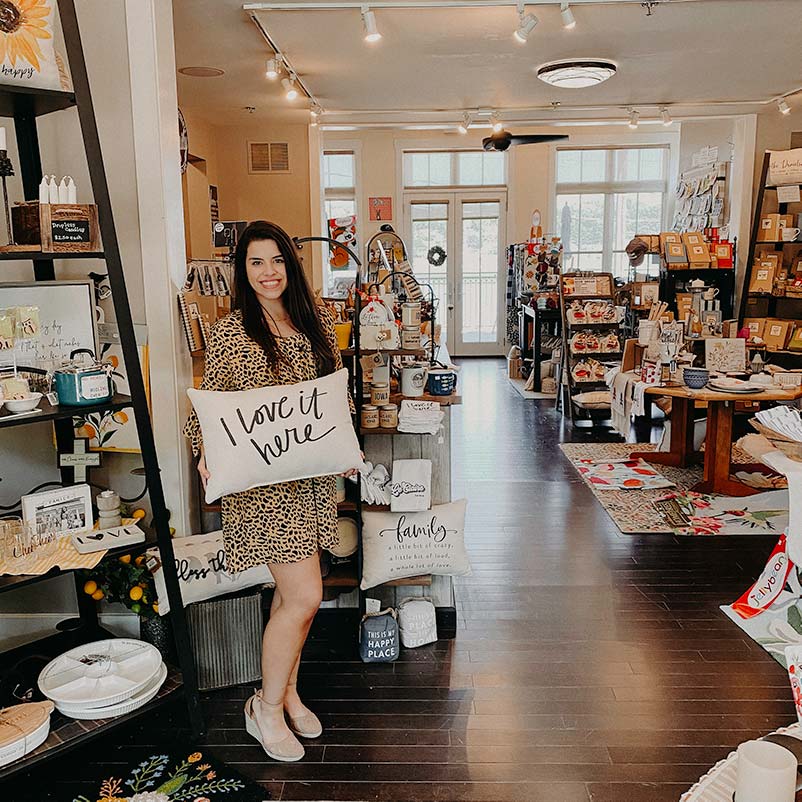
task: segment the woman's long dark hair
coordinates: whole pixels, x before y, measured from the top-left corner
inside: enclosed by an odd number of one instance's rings
[[[250,242],[273,239],[284,259],[287,278],[287,286],[282,297],[284,307],[295,329],[307,335],[311,343],[317,366],[319,376],[327,375],[335,371],[335,358],[323,328],[310,287],[304,273],[294,242],[284,230],[275,224],[265,221],[254,221],[248,225],[238,240],[234,258],[234,308],[241,312],[246,334],[263,348],[272,364],[276,364],[284,359],[275,336],[268,326],[263,309],[255,292],[249,282],[247,272],[247,254]]]

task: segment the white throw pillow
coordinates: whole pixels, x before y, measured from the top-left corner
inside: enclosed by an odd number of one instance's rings
[[[397,608],[398,622],[402,645],[406,648],[414,648],[437,641],[436,608],[429,598],[412,598],[404,599]]]
[[[464,544],[464,528],[466,501],[460,500],[449,504],[436,506],[429,511],[409,513],[364,512],[362,532],[363,564],[361,588],[365,590],[391,580],[427,574],[464,576],[472,572]]]
[[[258,566],[236,573],[226,571],[226,558],[222,531],[173,539],[173,545],[182,598],[184,605],[236,592],[253,586],[275,583],[267,565]],[[158,597],[160,615],[166,615],[170,609],[161,562],[153,573]],[[159,559],[159,549],[148,549],[148,556]]]
[[[261,486],[296,480],[342,473],[363,466],[359,444],[353,426],[347,394],[348,373],[345,368],[324,377],[291,385],[272,386],[246,391],[222,391],[186,390],[198,416],[202,432],[206,465],[211,475],[206,488],[206,499],[209,503],[223,496]]]

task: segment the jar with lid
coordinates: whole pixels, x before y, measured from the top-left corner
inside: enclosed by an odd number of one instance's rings
[[[396,429],[398,425],[398,408],[396,404],[386,404],[381,407],[379,411],[380,421],[380,428]]]
[[[362,406],[361,419],[361,426],[365,429],[370,429],[379,428],[379,410],[377,406],[372,404]]]
[[[371,385],[371,404],[379,407],[388,403],[389,402],[390,392],[389,384],[385,383],[375,383]]]
[[[414,326],[419,327],[421,323],[421,306],[420,302],[405,302],[402,306],[401,310],[402,316],[402,326],[406,327],[410,327]]]
[[[401,329],[401,347],[405,350],[419,350],[421,347],[421,336],[419,326],[403,326]]]

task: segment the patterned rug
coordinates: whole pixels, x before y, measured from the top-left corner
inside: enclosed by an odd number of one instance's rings
[[[271,798],[266,790],[246,779],[224,764],[210,758],[201,751],[191,752],[187,750],[170,754],[156,754],[125,770],[115,771],[115,775],[102,780],[71,800],[73,802],[162,802],[262,802]]]
[[[774,494],[765,493],[766,499],[753,497],[758,513],[750,514],[743,499],[727,499],[690,493],[690,488],[702,480],[702,466],[683,468],[659,465],[653,467],[674,487],[669,491],[662,489],[600,490],[584,474],[582,478],[623,534],[672,534],[695,535],[728,534],[777,534],[782,531],[782,522],[775,513],[784,506],[787,515],[787,497],[783,501],[768,498]],[[597,443],[561,444],[562,451],[582,476],[581,468],[587,468],[589,460],[593,463],[626,459],[632,451],[654,451],[658,447],[653,444]],[[735,471],[735,477],[758,489],[774,489],[781,486],[765,466],[755,464],[746,453],[735,447],[732,461],[742,467]],[[766,510],[771,510],[772,516],[765,517]]]

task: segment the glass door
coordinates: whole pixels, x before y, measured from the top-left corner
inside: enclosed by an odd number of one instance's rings
[[[503,311],[504,295],[503,258],[506,240],[506,194],[502,192],[461,192],[407,195],[404,202],[405,223],[413,269],[419,281],[431,283],[439,300],[438,322],[443,328],[443,337],[452,356],[498,355],[503,353]],[[445,263],[438,267],[430,265],[427,258],[430,247],[439,245],[448,253]]]

